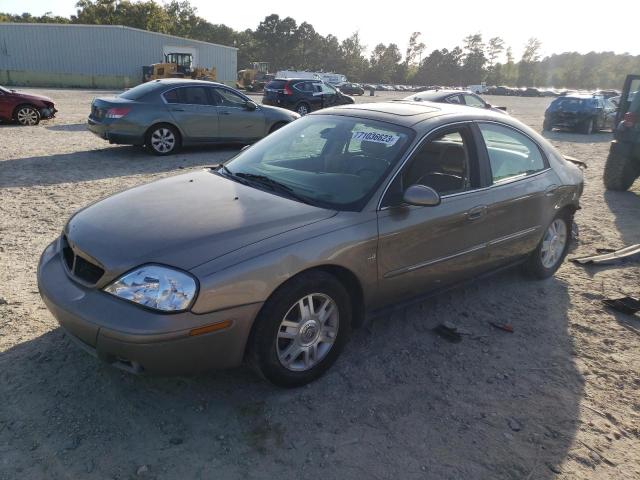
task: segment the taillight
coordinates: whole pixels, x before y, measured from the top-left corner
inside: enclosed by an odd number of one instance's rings
[[[293,92],[290,86],[290,82],[286,82],[284,86],[284,95],[293,95]]]
[[[108,109],[105,115],[106,118],[115,118],[115,119],[124,117],[126,115],[130,112],[131,108],[115,107],[117,108],[112,108]]]
[[[627,128],[633,128],[636,124],[638,119],[636,114],[632,112],[626,112],[623,118],[623,126]]]

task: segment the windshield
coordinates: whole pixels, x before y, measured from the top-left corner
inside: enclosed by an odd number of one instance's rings
[[[120,98],[131,100],[138,100],[147,94],[151,92],[159,87],[158,83],[154,82],[148,82],[139,85],[126,91],[119,95]]]
[[[357,211],[361,210],[409,144],[413,136],[412,130],[387,123],[352,117],[328,115],[311,115],[295,121],[272,134],[240,154],[226,165],[225,174],[251,180],[264,185],[265,178],[282,185],[294,196],[315,205],[326,208]]]

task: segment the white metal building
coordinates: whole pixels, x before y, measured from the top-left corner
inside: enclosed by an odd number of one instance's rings
[[[225,46],[121,26],[99,25],[5,23],[0,23],[0,85],[25,85],[54,87],[125,88],[139,84],[142,80],[142,66],[163,62],[166,53],[192,53],[195,66],[216,67],[217,81],[231,85],[235,84],[237,72],[237,48]]]

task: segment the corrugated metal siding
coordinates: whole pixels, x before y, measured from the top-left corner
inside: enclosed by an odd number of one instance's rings
[[[235,81],[237,69],[237,48],[223,46],[119,26],[28,24],[0,23],[0,70],[15,70],[92,75],[119,75],[137,78],[142,76],[142,66],[163,61],[163,46],[167,45],[189,47],[195,48],[198,52],[198,63],[202,66],[216,66],[218,81]]]

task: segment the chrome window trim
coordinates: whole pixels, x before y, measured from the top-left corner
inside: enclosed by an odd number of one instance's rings
[[[498,187],[524,180],[546,173],[552,169],[545,153],[537,141],[523,131],[511,126],[497,121],[489,120],[465,120],[437,127],[425,134],[422,140],[409,152],[399,168],[388,183],[379,199],[376,210],[383,211],[394,207],[390,206],[381,207],[382,200],[386,194],[388,189],[395,179],[418,148],[420,148],[429,136],[439,130],[453,126],[460,125],[484,123],[491,123],[509,128],[523,135],[531,140],[539,149],[545,163],[545,168],[535,173],[515,176],[506,178],[497,182],[493,182],[488,186],[445,195],[441,196],[441,200],[468,194],[485,191]]]

